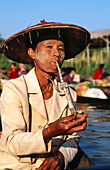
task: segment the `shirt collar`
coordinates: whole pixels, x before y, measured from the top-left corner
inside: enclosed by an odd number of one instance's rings
[[[25,79],[27,84],[28,93],[40,93],[41,91],[41,89],[37,78],[35,72],[35,68],[32,69],[25,75]],[[65,95],[63,91],[63,90],[60,89],[60,83],[58,82],[57,81],[55,78],[53,86],[54,90],[56,90],[59,94],[60,95],[62,96]]]
[[[72,79],[73,77],[71,73],[69,74]]]
[[[26,76],[25,74],[25,77],[27,85],[28,93],[39,93],[41,91],[38,80],[37,79],[35,72],[35,68],[33,68],[33,70],[32,68]]]

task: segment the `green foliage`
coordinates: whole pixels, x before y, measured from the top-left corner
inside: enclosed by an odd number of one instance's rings
[[[8,68],[9,69],[11,64],[10,63],[8,59],[3,55],[5,54],[0,54],[0,69],[1,71],[2,67],[6,67],[6,68],[8,72]]]
[[[1,37],[1,33],[0,35],[0,44],[2,45],[5,40]]]
[[[90,49],[89,54],[90,52],[90,64],[88,64],[87,59],[87,54],[86,49],[84,53],[81,53],[75,57],[73,64],[76,69],[76,72],[81,75],[92,76],[93,76],[93,75],[95,71],[99,66],[101,62],[103,62],[105,66],[104,65],[104,70],[106,70],[110,71],[110,51],[108,55],[107,53],[107,49],[105,46],[104,48],[100,49],[102,48],[94,49]],[[68,67],[66,66],[72,67],[70,61],[68,64],[68,61],[65,61],[63,65],[63,67]],[[102,53],[102,61],[101,58],[101,51]],[[85,56],[84,58],[84,54],[85,52]]]
[[[1,71],[2,67],[5,67],[7,71],[8,71],[11,66],[11,64],[15,61],[10,60],[7,58],[6,57],[2,52],[0,55],[0,69]],[[31,66],[27,64],[26,67],[27,70],[29,71],[31,68]],[[17,62],[15,62],[17,66],[18,67],[19,67],[19,63]]]
[[[65,67],[71,67],[71,64],[69,60],[68,60],[64,61],[64,62],[62,66],[63,67],[67,68]]]

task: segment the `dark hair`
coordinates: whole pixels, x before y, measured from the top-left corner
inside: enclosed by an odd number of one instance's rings
[[[104,66],[104,64],[100,64],[99,68],[100,66],[101,70]]]
[[[76,72],[76,69],[73,67],[68,67],[64,70],[66,70],[67,74],[71,74],[70,73],[72,70]]]
[[[6,68],[7,67],[2,67],[2,70],[5,70]]]
[[[10,64],[16,66],[16,63],[15,63]]]

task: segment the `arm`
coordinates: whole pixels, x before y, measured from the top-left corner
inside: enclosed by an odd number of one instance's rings
[[[55,137],[61,135],[71,135],[75,132],[77,132],[85,130],[87,123],[86,121],[87,115],[85,112],[84,115],[83,114],[82,118],[75,120],[76,114],[75,112],[74,115],[66,116],[68,117],[63,117],[50,124],[49,127],[43,130],[43,136],[46,143],[53,137]]]
[[[67,164],[72,161],[76,154],[78,150],[78,136],[73,132],[78,132],[84,130],[85,130],[87,124],[86,121],[87,114],[85,113],[83,117],[79,119],[75,120],[76,114],[75,112],[74,116],[69,116],[62,118],[59,119],[51,124],[50,125],[48,128],[44,129],[43,134],[45,141],[47,142],[53,137],[55,137],[61,135],[69,135],[66,141],[60,146],[59,151],[63,155],[62,157],[63,165],[65,161],[65,169],[67,165]],[[56,144],[58,139],[56,137]]]
[[[52,124],[49,125],[50,129],[48,129],[48,128],[43,131],[43,134],[46,135],[47,141],[45,142],[48,142],[51,138],[51,137],[55,136],[54,137],[52,140],[52,142],[53,140],[56,146],[58,140],[60,140],[60,136],[58,135],[66,135],[69,137],[65,139],[67,140],[66,141],[62,143],[59,147],[59,151],[63,154],[65,162],[65,167],[67,166],[68,162],[71,162],[75,156],[78,150],[78,144],[79,140],[78,135],[75,135],[77,134],[73,132],[77,132],[80,131],[85,130],[87,124],[86,121],[87,114],[85,113],[83,117],[81,119],[75,120],[76,114],[75,112],[73,117],[73,115],[69,116],[68,116],[61,118]],[[75,102],[76,99],[76,93],[73,93],[74,91],[72,90],[72,97]],[[50,135],[49,137],[49,130],[52,131],[52,136]],[[56,127],[53,128],[53,126],[54,123],[54,126],[56,123]],[[63,124],[62,125],[62,126],[59,125]],[[62,131],[62,132],[60,131],[61,129]],[[56,132],[57,134],[57,135],[55,134]],[[58,137],[55,137],[56,135]],[[53,129],[53,131],[51,130]],[[62,129],[63,128],[65,129]]]
[[[10,69],[9,69],[8,74],[9,78],[12,74],[12,70]]]
[[[19,95],[19,89],[16,88],[13,84],[9,82],[9,83],[6,84],[1,97],[2,111],[1,115],[2,119],[2,129],[3,127],[2,136],[2,143],[3,147],[1,148],[7,152],[11,153],[15,155],[26,155],[36,153],[42,153],[47,152],[46,150],[46,146],[43,138],[42,131],[43,130],[41,130],[34,132],[27,132],[26,127],[27,126],[26,123],[23,113],[22,98],[23,97]],[[23,88],[22,86],[23,90],[26,90]]]
[[[71,162],[76,155],[78,151],[79,137],[78,135],[74,134],[73,135],[69,135],[67,139],[61,146],[59,149],[59,150],[63,155],[65,159],[64,158],[65,162],[65,169],[70,161]]]

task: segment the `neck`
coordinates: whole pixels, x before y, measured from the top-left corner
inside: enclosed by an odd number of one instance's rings
[[[35,73],[37,77],[39,83],[43,94],[44,99],[49,99],[53,94],[53,85],[51,80],[54,79],[54,75],[47,73],[41,70],[37,67],[35,67]]]

